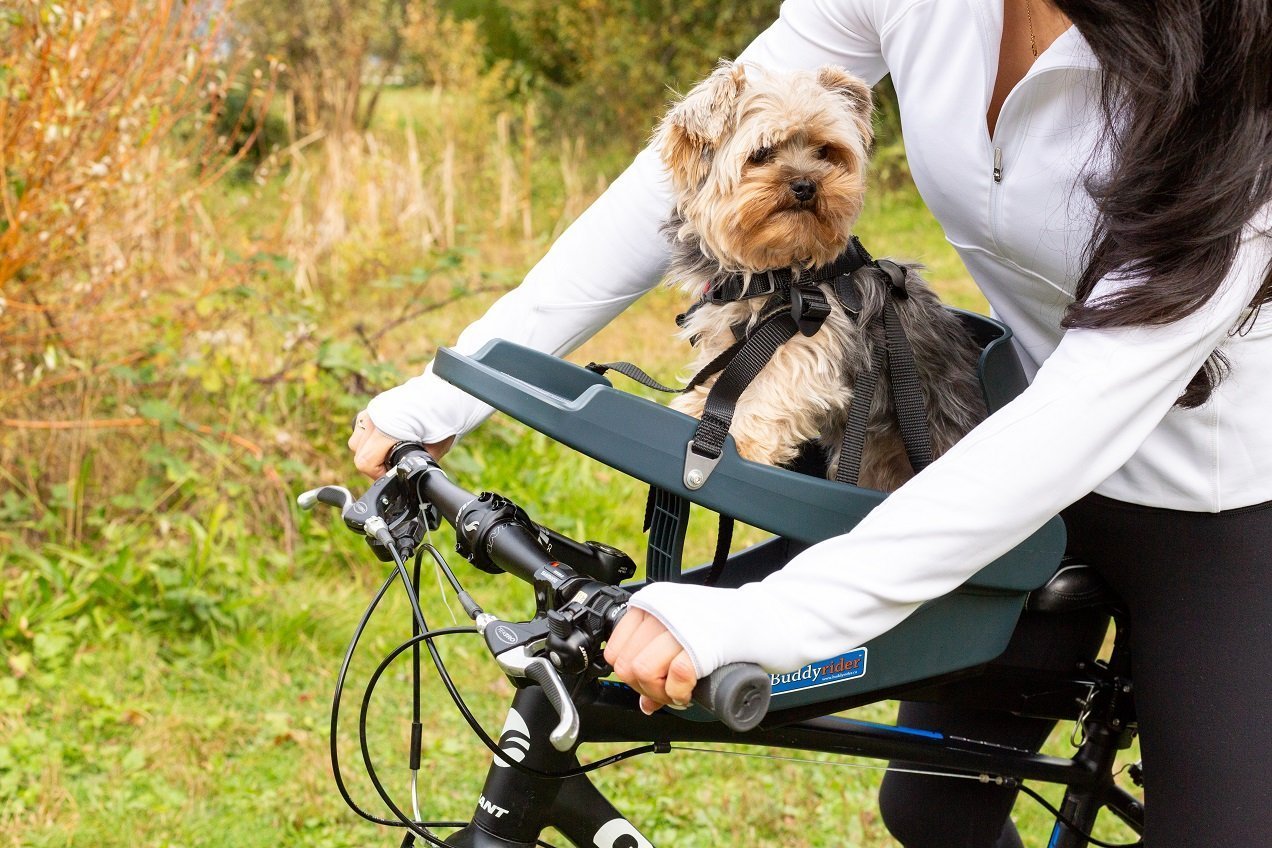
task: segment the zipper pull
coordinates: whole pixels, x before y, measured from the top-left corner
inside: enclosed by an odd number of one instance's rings
[[[1002,150],[999,146],[994,148],[993,171],[993,178],[996,183],[1001,183],[1002,179]]]

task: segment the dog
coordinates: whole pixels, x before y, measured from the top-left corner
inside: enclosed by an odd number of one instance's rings
[[[846,252],[863,206],[869,150],[873,140],[871,91],[863,81],[837,66],[790,73],[768,72],[726,61],[672,106],[655,131],[654,144],[668,170],[675,199],[674,210],[664,228],[673,246],[667,281],[700,297],[740,274],[743,292],[768,271],[808,272],[827,267]],[[742,458],[775,465],[792,464],[808,441],[822,445],[833,480],[856,379],[870,369],[875,346],[883,343],[882,325],[875,322],[891,293],[877,282],[877,270],[863,267],[851,277],[860,297],[860,313],[851,316],[826,282],[819,285],[830,304],[830,313],[813,335],[797,334],[781,345],[739,398],[730,429]],[[938,456],[987,415],[976,368],[980,350],[912,266],[904,269],[904,299],[893,299],[894,310],[911,346],[926,408],[933,456]],[[880,377],[871,402],[858,485],[890,492],[913,476],[885,375]],[[726,302],[700,302],[683,317],[681,334],[696,350],[695,373],[731,346],[773,306],[767,298],[757,297]],[[670,406],[700,419],[713,378],[677,397]]]

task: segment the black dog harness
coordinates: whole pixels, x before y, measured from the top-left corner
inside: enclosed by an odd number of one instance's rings
[[[906,268],[888,260],[874,260],[854,236],[842,255],[826,266],[796,273],[784,268],[750,275],[749,280],[738,273],[713,284],[677,322],[682,325],[701,306],[768,297],[757,321],[733,328],[738,340],[698,372],[683,389],[664,386],[630,362],[591,363],[586,367],[601,374],[611,369],[658,391],[685,394],[719,373],[708,394],[701,418],[687,447],[683,481],[687,489],[696,490],[702,487],[719,461],[739,397],[782,345],[797,333],[807,336],[816,334],[832,310],[821,284],[828,284],[847,315],[857,322],[863,306],[853,275],[865,267],[870,273],[861,276],[888,288],[883,308],[875,319],[885,344],[874,346],[871,367],[857,378],[842,443],[836,481],[857,485],[872,400],[886,362],[902,437],[910,462],[916,473],[933,460],[925,406],[911,349],[895,311],[894,302],[908,298],[905,286]]]
[[[781,345],[799,333],[810,337],[818,331],[832,310],[821,285],[828,284],[850,320],[859,321],[863,303],[853,278],[863,267],[871,272],[859,277],[887,287],[883,308],[873,321],[884,344],[874,344],[870,368],[857,376],[841,447],[835,481],[852,485],[858,484],[872,401],[882,371],[887,368],[902,437],[911,466],[917,472],[933,460],[925,406],[911,348],[895,311],[895,301],[908,299],[905,268],[887,260],[874,260],[854,236],[843,254],[827,266],[793,274],[788,268],[753,274],[748,279],[739,274],[716,281],[688,311],[676,318],[681,327],[695,310],[703,306],[762,297],[769,298],[757,321],[741,323],[733,328],[737,341],[704,367],[681,390],[665,386],[630,362],[590,363],[587,367],[600,375],[611,369],[651,388],[670,393],[687,393],[719,373],[708,394],[701,417],[687,446],[682,482],[688,490],[700,489],[718,463],[739,398]],[[680,572],[680,556],[689,517],[689,501],[673,492],[651,486],[644,523],[649,535],[646,577],[651,580],[678,580]],[[705,584],[714,585],[723,573],[731,546],[734,520],[721,513],[715,553]]]

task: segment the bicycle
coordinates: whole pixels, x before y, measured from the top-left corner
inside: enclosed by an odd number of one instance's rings
[[[605,848],[652,848],[652,844],[590,781],[587,773],[634,755],[671,750],[676,743],[734,743],[901,761],[924,771],[1018,788],[1045,806],[1057,820],[1047,848],[1107,846],[1090,835],[1097,815],[1106,808],[1138,835],[1143,833],[1143,804],[1113,781],[1114,756],[1136,736],[1126,615],[1089,568],[1061,561],[1063,534],[1054,521],[956,593],[932,603],[877,641],[786,675],[772,675],[748,663],[726,666],[699,683],[689,710],[642,714],[633,690],[610,679],[601,651],[634,586],[618,587],[637,571],[631,557],[604,544],[578,541],[533,522],[522,507],[492,492],[473,494],[454,483],[419,444],[401,443],[390,452],[389,472],[359,497],[340,487],[322,487],[301,495],[302,507],[323,503],[338,507],[348,528],[366,536],[379,558],[395,566],[364,615],[345,654],[333,706],[330,750],[338,787],[350,807],[369,820],[407,829],[403,844],[505,848],[540,845],[542,830],[553,826],[575,845]],[[614,444],[615,431],[661,443],[667,426],[682,435],[690,419],[633,396],[621,401],[601,376],[506,343],[495,343],[472,359],[442,351],[437,372],[536,427],[616,464],[637,464],[652,483],[649,577],[734,585],[756,580],[782,566],[805,540],[781,535],[708,566],[678,573],[687,509],[684,465],[630,459],[630,444]],[[366,741],[367,709],[378,681],[395,660],[411,650],[418,693],[421,648],[428,651],[450,696],[494,758],[472,817],[468,822],[426,822],[400,809],[378,779]],[[830,714],[894,697],[978,706],[1076,723],[1077,753],[1069,760],[911,728],[855,721]],[[406,587],[414,618],[413,635],[380,662],[363,693],[359,722],[362,756],[373,786],[396,819],[373,817],[348,797],[335,748],[342,691],[351,656],[374,609],[396,579]],[[701,503],[725,503],[747,520],[746,498],[759,488],[793,498],[800,531],[816,535],[855,521],[882,495],[741,461],[733,453],[717,458],[715,485],[692,488]],[[1116,627],[1111,656],[1058,673],[1012,666],[997,660],[1023,607],[1045,616],[1096,611],[1110,615]],[[476,630],[516,691],[498,742],[485,733],[462,701],[433,643],[437,637]],[[537,612],[529,622],[503,621],[479,608],[438,552],[421,540],[444,520],[455,529],[458,551],[479,570],[514,575],[533,586]],[[421,557],[431,553],[476,627],[428,628],[415,595]],[[987,318],[964,317],[983,338],[982,376],[990,401],[1002,402],[1023,378],[1010,368],[1009,330]],[[959,656],[930,648],[932,640],[969,615],[979,615],[981,636],[958,643]],[[642,744],[583,767],[576,756],[580,745],[601,742]],[[1058,810],[1025,784],[1025,780],[1063,785],[1066,793]],[[417,696],[410,753],[411,769],[419,773],[421,728]],[[432,831],[443,826],[458,828],[444,840]],[[814,494],[832,501],[810,511]],[[595,428],[596,416],[619,423]],[[416,554],[414,578],[405,565]]]

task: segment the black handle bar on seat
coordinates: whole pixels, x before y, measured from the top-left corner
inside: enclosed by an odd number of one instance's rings
[[[771,676],[756,664],[734,663],[719,668],[698,682],[693,693],[693,702],[711,713],[733,731],[744,732],[757,726],[767,712],[771,690]],[[453,526],[459,540],[476,541],[482,528],[476,520],[464,527],[464,514],[473,514],[470,505],[479,502],[479,497],[451,481],[432,457],[418,443],[400,443],[390,452],[389,467],[415,484],[421,499],[435,507],[443,519]],[[481,547],[491,562],[502,570],[532,584],[545,567],[561,568],[539,544],[535,533],[522,524],[510,521],[501,525],[500,531],[481,538]]]

